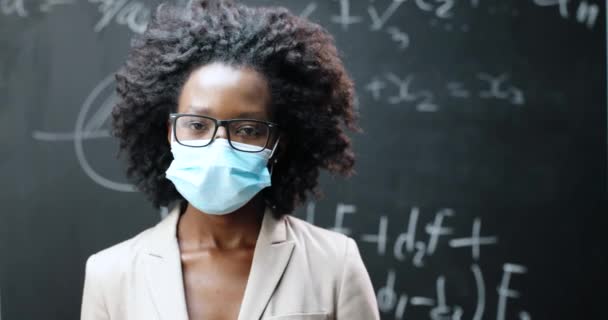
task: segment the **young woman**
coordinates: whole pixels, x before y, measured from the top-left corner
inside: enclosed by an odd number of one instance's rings
[[[174,205],[168,216],[156,225],[127,240],[91,255],[87,260],[81,315],[82,320],[121,319],[212,320],[305,319],[376,320],[379,316],[374,290],[355,241],[348,236],[314,226],[291,215],[295,207],[306,201],[308,191],[319,197],[317,177],[321,168],[347,176],[353,173],[354,158],[350,141],[341,127],[359,131],[353,106],[353,84],[344,68],[330,35],[320,26],[298,17],[281,7],[252,8],[228,1],[194,0],[185,9],[160,4],[145,33],[134,40],[127,62],[115,76],[120,99],[113,111],[114,134],[119,138],[121,151],[128,154],[128,175],[156,207]]]

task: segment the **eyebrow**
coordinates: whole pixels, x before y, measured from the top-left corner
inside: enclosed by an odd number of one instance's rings
[[[244,112],[237,113],[235,118],[251,118],[255,119],[266,120],[267,116],[268,115],[264,112],[260,111],[242,111]],[[200,106],[190,105],[189,108],[190,111],[195,114],[199,114],[203,115],[214,116],[214,114],[211,110],[211,109],[205,106]]]

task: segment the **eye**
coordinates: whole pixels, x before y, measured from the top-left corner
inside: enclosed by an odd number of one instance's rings
[[[247,136],[251,137],[259,135],[260,131],[256,126],[250,125],[242,125],[242,126],[237,127],[236,134],[242,136]]]
[[[198,131],[207,129],[206,128],[206,124],[199,122],[192,121],[188,123],[188,128],[194,130]]]

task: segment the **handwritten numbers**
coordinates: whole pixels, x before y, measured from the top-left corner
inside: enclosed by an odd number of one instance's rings
[[[411,73],[402,77],[390,72],[380,76],[373,76],[371,80],[365,85],[365,90],[370,93],[372,98],[376,101],[383,101],[391,105],[413,104],[416,111],[421,112],[436,112],[441,109],[436,97],[443,95],[447,98],[452,98],[461,100],[478,98],[483,99],[493,99],[503,101],[511,105],[518,106],[522,106],[526,104],[525,94],[523,90],[510,83],[508,75],[503,73],[496,76],[482,72],[478,73],[475,81],[481,84],[482,88],[477,91],[471,91],[463,81],[448,81],[443,88],[443,90],[417,89],[413,89],[416,79]]]
[[[396,293],[394,289],[396,274],[395,276],[395,271],[392,269],[388,271],[387,282],[383,287],[378,290],[377,295],[377,299],[380,311],[384,312],[388,312],[392,310],[395,306],[397,302],[397,297]]]
[[[480,237],[481,222],[481,218],[475,218],[473,224],[473,228],[471,237],[467,238],[451,239],[449,243],[450,247],[454,248],[470,246],[472,251],[472,257],[475,261],[479,260],[480,252],[480,245],[487,245],[496,244],[498,240],[497,237]]]
[[[464,88],[464,84],[461,82],[449,82],[446,86],[451,97],[460,98],[469,98],[470,96],[470,92],[466,89]]]
[[[409,47],[410,41],[409,36],[408,34],[401,31],[396,27],[390,27],[386,29],[388,30],[387,31],[390,35],[392,40],[398,44],[398,49],[403,50]]]
[[[350,0],[337,0],[340,4],[340,15],[334,16],[331,17],[330,21],[334,23],[342,25],[343,30],[348,30],[349,25],[356,23],[360,23],[362,20],[362,18],[358,16],[351,16],[350,11]]]
[[[513,274],[521,274],[526,273],[527,270],[524,266],[516,264],[507,263],[503,265],[503,274],[501,282],[497,289],[498,295],[497,320],[506,320],[507,302],[507,298],[519,298],[519,292],[513,290],[509,287],[511,276]]]
[[[436,320],[456,320],[461,319],[466,314],[472,315],[471,320],[480,320],[484,319],[484,313],[486,305],[486,295],[484,279],[481,268],[476,264],[472,264],[470,268],[475,282],[476,292],[476,300],[474,312],[465,312],[465,309],[459,305],[450,305],[447,300],[446,287],[448,280],[445,276],[441,275],[437,276],[435,283],[436,295],[436,299],[423,296],[414,295],[404,292],[398,292],[396,288],[397,280],[397,273],[395,269],[388,269],[386,282],[377,292],[377,299],[380,312],[387,313],[394,311],[395,315],[395,319],[405,319],[405,313],[409,306],[414,307],[425,307],[429,308],[429,319]],[[506,299],[519,297],[519,293],[509,288],[509,284],[511,275],[525,273],[526,269],[525,266],[508,263],[503,264],[503,274],[501,282],[498,288],[498,309],[496,320],[506,320]],[[531,320],[530,314],[525,311],[521,311],[518,315],[519,320]]]
[[[439,276],[436,281],[437,299],[437,305],[432,308],[429,313],[431,320],[457,320],[461,319],[463,313],[463,309],[459,306],[451,307],[447,305],[447,301],[445,291],[445,276]]]
[[[384,216],[381,216],[380,219],[378,234],[365,234],[361,236],[361,241],[368,242],[377,243],[377,247],[378,255],[385,256],[387,241],[388,217]]]
[[[599,6],[596,4],[591,4],[586,1],[584,1],[579,4],[576,15],[576,20],[580,23],[585,24],[590,30],[595,26],[599,12]]]
[[[300,14],[299,16],[303,18],[309,18],[313,12],[317,9],[317,4],[314,2],[311,3],[310,2]]]
[[[487,88],[479,92],[479,98],[490,99],[506,100],[510,102],[514,105],[522,105],[525,103],[523,93],[520,89],[513,86],[507,86],[506,82],[509,77],[505,74],[501,74],[496,77],[486,73],[478,73],[478,79],[487,83]]]
[[[346,214],[353,214],[356,212],[356,208],[354,205],[350,205],[341,203],[338,203],[336,210],[335,226],[331,230],[342,233],[346,235],[350,235],[351,231],[349,228],[344,227],[344,219]]]
[[[20,17],[24,17],[28,16],[28,12],[25,8],[23,0],[0,0],[0,12],[5,15],[10,15],[15,14]]]
[[[384,82],[380,80],[376,77],[374,77],[371,82],[370,82],[365,86],[365,90],[370,91],[374,100],[379,100],[381,97],[381,92],[386,86],[385,82]]]
[[[396,95],[389,96],[387,99],[389,104],[399,104],[403,102],[416,102],[416,110],[426,112],[434,112],[438,110],[438,106],[434,102],[434,96],[432,92],[428,90],[423,90],[415,92],[412,92],[411,85],[414,79],[413,75],[409,75],[402,79],[392,73],[386,74],[386,79],[395,86],[398,87],[398,91]]]
[[[472,320],[482,320],[486,304],[485,299],[486,297],[484,280],[482,272],[480,268],[477,264],[474,264],[470,267],[474,277],[477,294],[477,301],[474,314]]]
[[[128,26],[133,32],[140,33],[144,33],[150,18],[150,9],[144,6],[143,2],[124,0],[88,0],[92,3],[99,3],[99,10],[102,14],[101,18],[94,27],[94,31],[99,32],[108,26],[113,19],[119,24]]]
[[[432,224],[427,224],[425,230],[429,236],[426,253],[430,256],[434,253],[440,236],[449,235],[452,233],[452,229],[442,226],[444,218],[453,216],[453,210],[449,209],[444,209],[435,214],[435,218]]]
[[[393,0],[386,10],[385,9],[381,15],[379,15],[377,10],[375,6],[371,5],[368,8],[368,13],[372,21],[370,29],[376,31],[380,30],[395,13],[397,10],[406,0]]]
[[[593,3],[590,4],[588,1],[582,1],[577,4],[575,19],[578,23],[586,25],[589,29],[593,29],[595,27],[600,10],[598,5]],[[549,7],[553,6],[558,8],[559,14],[563,19],[569,19],[571,16],[568,5],[571,0],[533,0],[533,3],[539,6],[544,7]]]
[[[404,253],[404,249],[410,254],[414,252],[415,246],[416,228],[419,214],[419,210],[417,207],[413,207],[410,212],[409,220],[407,228],[407,232],[399,234],[395,242],[394,249],[394,254],[396,259],[403,262],[406,258],[406,254]]]

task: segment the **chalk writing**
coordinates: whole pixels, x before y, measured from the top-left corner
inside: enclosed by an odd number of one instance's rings
[[[576,13],[572,13],[569,6],[570,0],[532,0],[534,4],[544,7],[556,7],[560,16],[565,19],[570,19],[573,15],[576,22],[583,24],[590,29],[594,28],[597,22],[600,11],[599,5],[594,3],[590,3],[587,1],[582,1],[576,4]]]
[[[16,15],[20,17],[27,17],[28,13],[24,5],[24,1],[22,0],[0,0],[0,12],[5,15]]]
[[[397,278],[395,269],[389,269],[387,272],[386,282],[377,290],[377,298],[379,310],[384,314],[393,313],[395,319],[406,319],[406,312],[409,306],[419,308],[428,308],[428,318],[434,320],[461,319],[465,312],[464,306],[456,304],[449,304],[446,294],[446,286],[447,280],[444,275],[437,276],[435,283],[435,297],[415,296],[411,296],[404,292],[397,292],[396,285]],[[507,307],[507,298],[519,297],[519,293],[509,287],[509,281],[511,274],[525,272],[525,266],[509,263],[503,264],[503,275],[498,292],[497,312],[496,320],[505,320]],[[483,319],[487,298],[485,288],[484,278],[480,267],[476,264],[472,264],[470,268],[476,291],[476,301],[472,319],[477,320]],[[531,319],[530,313],[522,309],[518,314],[520,319]]]
[[[380,30],[395,13],[400,6],[406,1],[404,0],[393,0],[387,8],[383,10],[382,14],[379,14],[378,11],[374,5],[370,5],[368,8],[368,14],[372,21],[371,30]]]
[[[491,245],[496,244],[498,240],[496,236],[488,237],[480,237],[481,222],[481,218],[475,218],[473,224],[472,233],[471,237],[467,238],[452,239],[449,243],[450,247],[456,248],[463,247],[471,246],[472,254],[472,258],[475,260],[479,260],[480,252],[480,245]]]
[[[14,15],[25,18],[29,16],[29,12],[25,6],[23,0],[0,0],[0,13],[7,15]],[[39,10],[46,13],[51,12],[53,8],[60,5],[73,4],[75,3],[75,0],[42,0],[38,7]]]
[[[340,2],[340,15],[332,16],[329,21],[342,25],[343,30],[348,30],[349,25],[361,22],[362,18],[358,16],[350,16],[350,0],[336,0]]]
[[[521,274],[526,273],[526,267],[516,264],[506,263],[503,267],[503,274],[501,282],[497,290],[499,298],[498,299],[497,313],[496,320],[504,320],[506,315],[507,307],[507,298],[518,298],[520,293],[514,290],[509,287],[511,276],[513,274]],[[530,317],[527,314],[526,317]]]
[[[477,84],[482,88],[474,91],[466,87],[465,83],[460,81],[446,81],[443,91],[432,91],[428,89],[416,89],[414,85],[416,79],[414,75],[410,74],[402,77],[390,72],[380,76],[375,76],[364,86],[364,90],[370,94],[373,100],[380,100],[392,105],[414,104],[415,110],[421,112],[436,112],[441,109],[437,101],[438,93],[448,98],[459,99],[471,99],[475,96],[481,99],[490,99],[503,101],[514,106],[521,106],[526,104],[525,97],[523,90],[510,83],[508,75],[503,73],[496,76],[486,73],[481,73],[477,74]]]
[[[32,137],[37,140],[50,142],[67,141],[73,141],[77,159],[84,172],[97,184],[108,189],[123,192],[135,192],[134,186],[130,184],[115,182],[103,176],[94,169],[88,159],[84,150],[84,142],[89,139],[97,139],[110,137],[109,129],[103,127],[107,122],[113,106],[117,100],[111,87],[113,84],[113,75],[109,75],[94,87],[90,94],[87,96],[77,116],[74,132],[49,132],[36,130],[32,132]],[[86,121],[90,110],[96,110],[95,113]]]
[[[409,47],[410,41],[409,35],[408,34],[403,32],[396,27],[389,27],[388,29],[387,27],[387,32],[391,35],[391,39],[396,43],[398,44],[398,49],[403,50]]]
[[[310,3],[302,10],[302,11],[299,16],[303,18],[309,18],[312,13],[317,9],[317,4],[314,2]]]
[[[346,213],[347,214],[354,214],[356,211],[356,207],[353,205],[338,203],[336,211],[335,225],[333,226],[332,230],[343,233],[347,235],[351,233],[350,229],[343,226]]]
[[[481,257],[481,246],[494,246],[498,244],[498,236],[482,235],[482,219],[474,216],[469,235],[464,237],[453,237],[457,232],[449,223],[457,214],[454,209],[446,208],[437,210],[430,221],[424,225],[422,236],[417,234],[422,210],[418,207],[410,208],[407,226],[395,237],[391,236],[389,229],[390,222],[388,215],[379,215],[377,229],[371,233],[360,233],[348,226],[357,213],[357,205],[339,202],[336,206],[334,224],[328,229],[344,233],[356,239],[363,250],[366,244],[373,244],[377,255],[382,258],[390,254],[399,262],[411,261],[412,265],[418,268],[423,267],[425,258],[430,258],[441,248],[470,248],[473,262],[468,268],[475,290],[475,302],[468,312],[462,305],[450,303],[446,292],[449,280],[445,275],[440,274],[435,277],[435,296],[418,295],[407,292],[397,292],[398,271],[393,267],[388,267],[385,283],[377,288],[377,298],[379,310],[385,314],[392,314],[395,319],[406,319],[406,312],[420,310],[428,313],[428,318],[433,320],[462,319],[465,313],[470,314],[472,320],[484,319],[487,303],[487,295],[492,293],[487,291],[482,269],[478,263]],[[496,291],[496,298],[490,301],[496,301],[496,320],[506,320],[508,300],[518,298],[521,294],[510,286],[512,275],[527,273],[526,267],[520,264],[504,263],[502,267],[502,276]],[[305,213],[306,220],[314,224],[316,206],[315,201],[307,202]],[[526,310],[519,310],[517,314],[519,319],[531,319],[531,315]]]
[[[457,6],[465,6],[474,10],[478,10],[483,8],[485,12],[492,15],[501,14],[507,14],[511,16],[519,16],[519,11],[511,7],[511,3],[506,2],[499,6],[490,4],[484,7],[481,5],[479,0],[461,1],[451,0],[416,0],[412,1],[402,0],[378,1],[370,0],[367,9],[367,16],[370,21],[365,20],[363,15],[356,14],[352,8],[350,0],[333,0],[339,2],[339,14],[331,16],[330,22],[341,25],[343,30],[347,31],[350,25],[362,23],[369,23],[370,30],[377,31],[384,29],[387,24],[391,21],[398,11],[405,7],[404,4],[408,3],[410,7],[402,10],[411,10],[412,6],[416,9],[429,14],[434,18],[442,20],[450,20],[454,17]],[[590,29],[596,25],[600,11],[599,5],[585,1],[580,1],[577,5],[575,14],[570,13],[567,3],[572,0],[532,0],[534,4],[543,7],[557,7],[559,11],[560,16],[567,19],[573,16],[575,20],[579,23],[585,24]],[[454,27],[450,24],[446,24],[446,30],[449,31]]]
[[[420,267],[424,266],[424,260],[433,256],[437,251],[441,243],[446,244],[443,238],[451,238],[447,242],[448,248],[470,248],[472,259],[478,261],[481,255],[481,246],[489,246],[498,244],[498,236],[481,236],[481,218],[476,216],[473,220],[470,236],[453,238],[454,230],[449,224],[448,219],[456,215],[455,210],[448,208],[441,209],[434,213],[433,219],[424,226],[422,237],[416,233],[419,225],[420,209],[416,207],[412,207],[409,213],[408,222],[403,231],[394,237],[390,235],[388,230],[389,222],[389,217],[385,215],[378,216],[378,228],[372,233],[365,233],[355,236],[355,231],[348,227],[348,223],[357,212],[357,208],[354,204],[337,203],[334,224],[330,229],[356,238],[363,243],[370,243],[375,245],[376,253],[380,256],[392,255],[398,261],[404,262],[410,259],[413,266]],[[306,209],[306,220],[314,225],[315,209],[315,202],[308,202]]]
[[[48,12],[52,11],[53,8],[59,5],[71,4],[75,3],[75,0],[46,0],[42,3],[41,3],[39,7],[41,12]]]
[[[505,74],[501,74],[495,77],[491,75],[484,73],[479,73],[478,78],[483,81],[487,82],[488,88],[478,93],[481,98],[502,99],[506,99],[510,101],[513,105],[523,105],[525,102],[523,92],[519,89],[513,86],[505,87],[505,82],[509,77]]]
[[[99,32],[108,26],[113,20],[118,24],[128,26],[133,32],[140,33],[144,32],[150,19],[150,10],[144,3],[139,1],[119,0],[89,0],[90,3],[99,3],[98,9],[103,14],[101,18],[94,27],[94,31]]]

